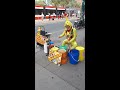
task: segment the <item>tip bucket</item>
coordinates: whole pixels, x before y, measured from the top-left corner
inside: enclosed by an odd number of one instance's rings
[[[72,65],[78,64],[79,60],[79,51],[75,49],[71,50],[68,54],[70,64],[74,64]]]

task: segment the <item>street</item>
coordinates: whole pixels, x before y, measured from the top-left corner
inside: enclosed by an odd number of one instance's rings
[[[56,19],[55,21],[49,20],[51,21],[47,20],[44,20],[43,22],[40,20],[36,21],[35,26],[35,32],[36,32],[39,25],[44,25],[47,32],[55,32],[61,30],[65,29],[64,28],[64,25],[65,19],[61,19],[61,20]],[[74,19],[70,20],[73,24],[74,22],[74,21],[77,19],[72,18]]]
[[[48,61],[47,57],[45,55],[43,49],[39,48],[38,46],[36,49],[36,41],[35,43],[35,90],[85,90],[85,60],[82,62],[80,62],[76,65],[71,65],[68,61],[68,63],[59,67],[56,65]],[[61,45],[62,42],[65,38],[66,37],[60,38],[57,37],[63,32],[64,28],[64,24],[65,20],[60,20],[62,21],[53,21],[53,23],[48,21],[43,24],[38,21],[36,21],[35,26],[35,34],[39,25],[44,25],[46,31],[52,33],[51,38],[51,39],[54,43],[57,47],[57,45]],[[78,45],[85,47],[85,29],[80,29],[82,30],[77,30],[77,41]],[[76,19],[72,19],[74,20],[70,20],[73,24]]]

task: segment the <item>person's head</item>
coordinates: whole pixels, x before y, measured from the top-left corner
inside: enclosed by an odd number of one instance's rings
[[[67,17],[66,20],[65,25],[64,23],[65,29],[66,27],[68,31],[69,30],[72,28],[72,24],[68,19]]]
[[[72,27],[68,25],[67,25],[64,27],[68,30],[71,30]]]

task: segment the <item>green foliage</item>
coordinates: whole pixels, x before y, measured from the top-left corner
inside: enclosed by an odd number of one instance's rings
[[[59,5],[61,0],[51,0],[51,4],[55,6],[58,6]]]
[[[80,8],[81,7],[79,3],[76,2],[76,0],[51,0],[51,4],[57,7],[58,6],[69,7],[73,7],[74,8],[75,7]],[[39,5],[44,6],[45,5],[44,0],[35,0],[35,5]]]
[[[44,0],[35,0],[35,5],[37,5],[44,6],[45,4]]]

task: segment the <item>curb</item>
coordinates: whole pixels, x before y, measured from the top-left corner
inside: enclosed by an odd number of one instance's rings
[[[57,19],[48,21],[50,20],[48,19],[46,19],[42,21],[40,20],[35,20],[35,24],[39,23],[44,24],[53,23],[65,21],[67,19]],[[67,18],[70,20],[74,20],[78,18],[76,18]]]

